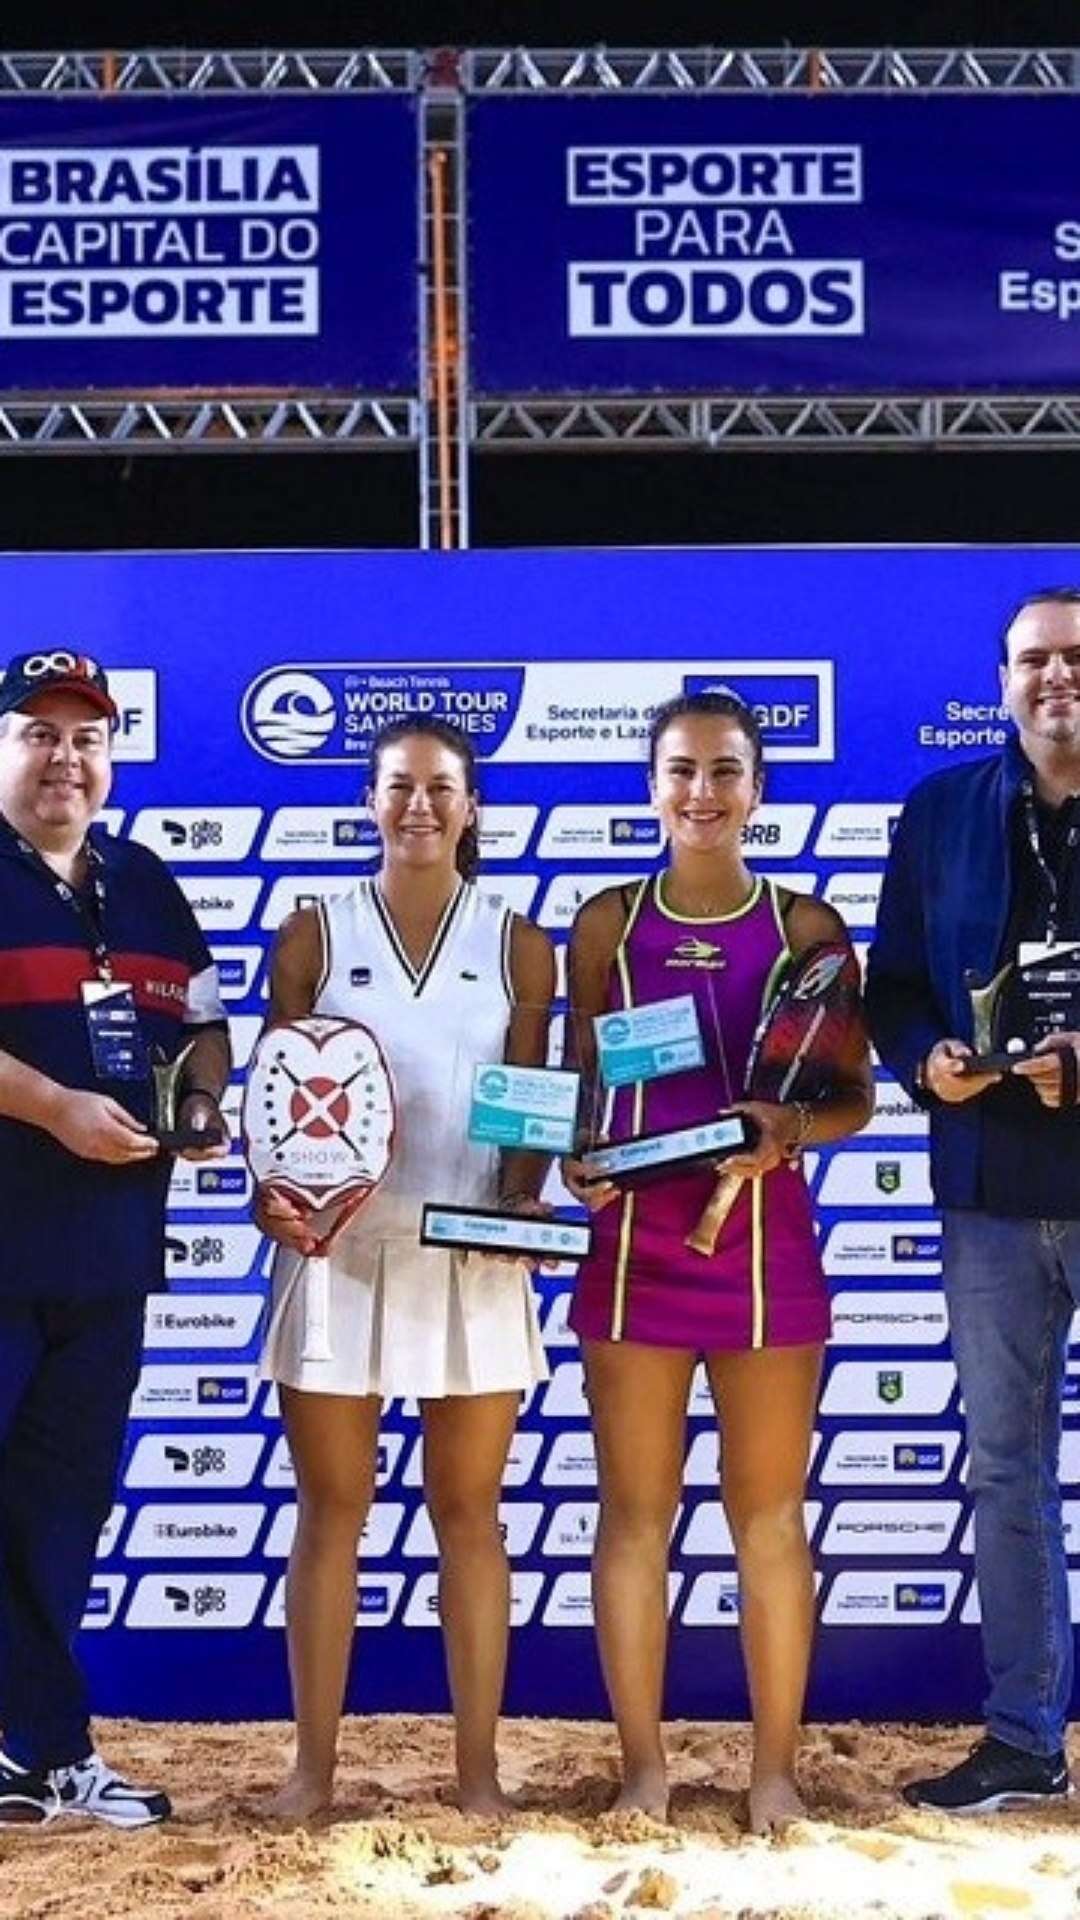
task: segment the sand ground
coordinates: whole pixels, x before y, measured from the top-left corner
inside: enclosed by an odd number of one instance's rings
[[[5,1920],[334,1920],[428,1920],[449,1914],[485,1920],[639,1920],[651,1911],[684,1920],[998,1920],[1017,1913],[1038,1920],[1080,1920],[1080,1801],[980,1820],[951,1820],[907,1810],[894,1794],[895,1782],[961,1755],[972,1735],[961,1730],[868,1726],[810,1727],[801,1758],[801,1778],[812,1816],[778,1841],[751,1840],[744,1831],[742,1791],[750,1748],[745,1727],[675,1722],[668,1731],[674,1790],[670,1825],[605,1813],[614,1789],[615,1753],[608,1725],[511,1720],[501,1734],[505,1784],[521,1810],[499,1823],[465,1818],[451,1804],[451,1733],[446,1719],[380,1716],[346,1721],[335,1814],[308,1828],[282,1829],[260,1817],[259,1800],[282,1778],[290,1752],[290,1729],[278,1723],[241,1725],[102,1723],[97,1730],[101,1751],[141,1780],[169,1786],[177,1815],[167,1826],[127,1835],[69,1816],[40,1829],[0,1832],[0,1915]],[[1080,1777],[1080,1739],[1071,1758]]]

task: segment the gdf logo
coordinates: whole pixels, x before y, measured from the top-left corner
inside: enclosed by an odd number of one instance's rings
[[[336,704],[332,693],[324,681],[307,671],[283,670],[269,675],[249,691],[242,716],[245,731],[256,749],[273,760],[298,760],[314,754],[327,742],[337,722]]]

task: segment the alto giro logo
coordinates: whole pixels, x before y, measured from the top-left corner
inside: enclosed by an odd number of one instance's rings
[[[306,670],[284,669],[265,674],[249,688],[242,707],[242,723],[246,737],[259,753],[274,760],[296,761],[314,756],[326,744],[336,725],[338,716],[334,695],[322,679]]]

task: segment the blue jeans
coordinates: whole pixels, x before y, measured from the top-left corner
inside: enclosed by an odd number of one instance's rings
[[[1071,1316],[1080,1303],[1080,1221],[1013,1220],[968,1210],[947,1210],[943,1217],[943,1272],[953,1349],[965,1406],[970,1455],[969,1484],[975,1507],[975,1564],[982,1619],[983,1646],[990,1684],[985,1709],[988,1731],[1012,1746],[1037,1755],[1055,1755],[1063,1745],[1073,1677],[1073,1649],[1058,1473],[1065,1360]]]

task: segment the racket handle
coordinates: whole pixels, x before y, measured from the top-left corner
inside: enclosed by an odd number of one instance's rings
[[[720,1175],[695,1227],[686,1237],[684,1244],[689,1248],[707,1256],[714,1253],[719,1234],[732,1209],[744,1183],[745,1176],[729,1172]]]
[[[322,1362],[332,1360],[333,1354],[329,1334],[329,1305],[330,1287],[329,1262],[325,1254],[317,1253],[305,1258],[302,1278],[303,1296],[303,1345],[301,1359],[305,1362]]]

